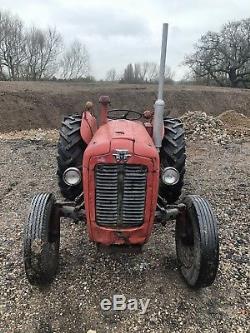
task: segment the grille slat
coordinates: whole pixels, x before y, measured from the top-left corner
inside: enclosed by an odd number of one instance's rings
[[[143,224],[144,218],[144,213],[146,190],[147,168],[142,165],[136,165],[120,164],[112,165],[98,164],[95,169],[96,191],[96,220],[97,224],[118,227],[139,226]]]

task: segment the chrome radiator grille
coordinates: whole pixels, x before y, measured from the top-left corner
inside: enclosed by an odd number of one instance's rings
[[[140,165],[118,164],[98,164],[95,169],[96,193],[96,223],[100,225],[117,227],[132,226],[139,226],[143,224],[145,203],[147,170],[146,166]]]

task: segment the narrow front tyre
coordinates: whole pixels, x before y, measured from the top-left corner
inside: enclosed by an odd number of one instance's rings
[[[186,206],[185,212],[177,217],[176,224],[176,249],[178,262],[180,271],[187,284],[191,287],[196,288],[201,288],[209,286],[214,282],[217,273],[219,261],[219,248],[217,224],[216,218],[208,201],[196,195],[189,195],[184,198],[183,202]]]
[[[24,263],[26,275],[31,284],[40,285],[47,284],[51,282],[56,274],[58,268],[59,258],[60,232],[60,219],[56,209],[54,195],[49,193],[41,193],[34,196],[31,203],[29,214],[25,227],[24,234]]]

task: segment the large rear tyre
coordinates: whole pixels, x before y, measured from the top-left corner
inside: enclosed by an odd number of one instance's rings
[[[185,216],[181,215],[178,216],[176,222],[176,249],[178,262],[180,271],[186,282],[191,288],[200,288],[209,286],[214,282],[217,272],[219,261],[219,249],[217,225],[217,220],[208,201],[196,195],[187,195],[183,201],[186,206],[186,211]]]
[[[83,189],[82,182],[75,186],[70,186],[65,183],[63,179],[63,175],[66,169],[70,167],[77,167],[81,172],[82,168],[83,155],[86,145],[82,139],[80,132],[82,116],[75,114],[74,115],[66,116],[63,121],[60,132],[60,136],[58,144],[58,154],[57,158],[58,166],[57,171],[58,179],[58,183],[60,190],[62,194],[66,199],[73,200],[82,193]]]
[[[185,134],[182,122],[178,119],[174,118],[165,118],[164,121],[164,137],[162,142],[162,146],[160,152],[160,158],[161,168],[163,169],[167,167],[173,167],[179,171],[180,177],[178,183],[170,186],[163,183],[161,179],[160,180],[159,194],[170,204],[175,202],[179,199],[182,190],[185,171],[185,162],[186,158],[185,149],[185,139],[184,134]]]
[[[31,284],[40,285],[47,284],[52,281],[57,272],[59,261],[60,231],[60,219],[55,209],[55,198],[53,194],[41,193],[34,196],[32,200],[28,219],[25,226],[24,237],[24,261],[26,276]]]

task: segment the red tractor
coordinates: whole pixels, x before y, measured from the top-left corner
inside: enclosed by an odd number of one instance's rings
[[[59,259],[60,227],[60,217],[68,217],[86,222],[90,241],[94,242],[100,247],[116,247],[141,248],[149,239],[154,223],[165,223],[170,220],[176,219],[176,250],[180,271],[189,286],[196,288],[210,286],[213,282],[217,272],[219,255],[217,222],[208,201],[196,195],[188,195],[180,200],[185,170],[185,149],[184,130],[181,121],[175,118],[163,118],[164,110],[163,91],[168,24],[163,25],[163,34],[158,97],[154,107],[154,112],[138,112],[129,110],[109,109],[110,99],[106,96],[99,97],[100,109],[96,120],[92,113],[92,106],[89,102],[82,115],[73,115],[65,117],[62,125],[58,147],[58,176],[60,189],[67,202],[58,202],[52,193],[39,193],[33,197],[24,235],[24,261],[27,278],[31,284],[45,284],[51,282],[57,271]],[[143,118],[149,118],[145,121],[138,121]]]

